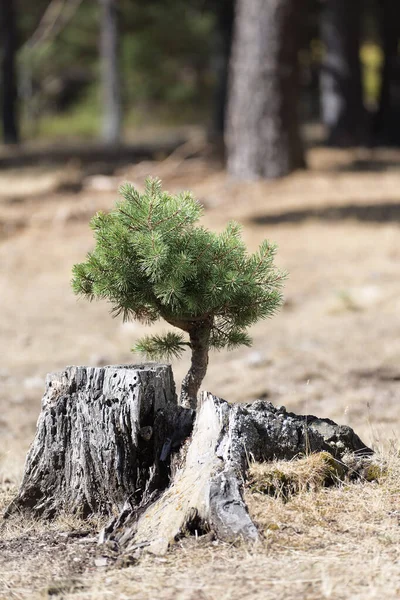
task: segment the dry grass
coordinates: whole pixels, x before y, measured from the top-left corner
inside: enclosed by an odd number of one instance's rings
[[[291,500],[295,495],[310,491],[317,492],[325,487],[338,486],[350,483],[354,481],[368,483],[374,482],[381,483],[388,475],[389,470],[394,473],[398,462],[397,453],[393,447],[387,457],[395,457],[394,466],[390,460],[383,455],[377,452],[371,456],[359,457],[351,453],[346,454],[340,461],[327,452],[322,452],[311,454],[288,461],[275,461],[263,463],[254,463],[249,466],[247,486],[250,492],[272,496],[287,501]]]
[[[294,495],[307,491],[317,491],[321,488],[336,484],[345,478],[345,465],[335,459],[326,451],[290,461],[276,461],[269,463],[253,463],[249,470],[249,477],[248,486],[252,493],[266,494],[279,498],[288,500]]]
[[[400,463],[399,454],[386,455],[387,473],[379,482],[342,483],[332,487],[324,487],[322,464],[327,460],[317,455],[289,463],[278,462],[251,466],[251,483],[245,494],[251,515],[263,533],[263,541],[255,547],[234,546],[192,538],[183,539],[166,557],[143,556],[137,564],[121,570],[110,557],[106,566],[96,568],[94,560],[104,552],[92,543],[82,543],[84,539],[65,537],[71,527],[77,532],[88,524],[69,520],[60,520],[51,524],[26,520],[22,523],[11,522],[4,537],[15,544],[2,545],[2,575],[0,579],[0,598],[33,599],[56,597],[66,600],[81,600],[132,599],[149,600],[153,598],[191,600],[202,598],[209,600],[256,598],[295,600],[300,597],[310,600],[331,599],[396,599],[400,591],[400,572],[398,568],[400,541]],[[283,470],[298,479],[297,494],[272,496],[253,491],[257,481],[261,484],[269,473]]]

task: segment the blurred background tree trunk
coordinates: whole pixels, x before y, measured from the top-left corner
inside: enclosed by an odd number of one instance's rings
[[[18,143],[19,139],[17,116],[17,89],[15,63],[15,59],[17,48],[17,35],[14,0],[0,0],[0,21],[1,43],[1,90],[0,94],[1,100],[3,139],[6,144],[11,144]]]
[[[234,18],[234,0],[220,0],[215,7],[216,15],[216,29],[215,36],[216,40],[214,54],[212,62],[216,81],[214,91],[214,100],[210,136],[211,140],[216,146],[218,151],[224,152],[223,141],[228,93],[229,62],[232,43],[232,38]]]
[[[384,59],[381,87],[378,110],[375,119],[374,128],[375,142],[379,144],[400,144],[400,56],[399,51],[400,29],[400,4],[399,0],[378,0],[380,33]]]
[[[121,128],[122,114],[120,84],[118,52],[118,0],[99,0],[101,8],[101,28],[100,43],[101,65],[101,84],[102,90],[103,112],[102,137],[104,142],[108,144],[116,144],[120,141],[121,135]]]
[[[366,113],[363,102],[360,55],[360,37],[362,6],[362,0],[324,0],[321,15],[321,40],[325,48],[325,53],[321,70],[321,97],[322,119],[327,131],[327,142],[332,145],[339,146],[353,146],[367,141],[367,124]]]
[[[299,102],[298,54],[305,6],[302,0],[237,0],[231,61],[230,90],[226,128],[227,165],[229,173],[239,178],[271,178],[282,177],[295,169],[305,166],[303,146],[300,135],[298,114]]]

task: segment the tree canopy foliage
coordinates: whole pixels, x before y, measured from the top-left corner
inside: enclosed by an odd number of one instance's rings
[[[122,315],[125,320],[136,319],[149,325],[161,318],[182,332],[147,336],[134,347],[152,359],[178,357],[186,347],[191,347],[193,356],[199,349],[199,367],[207,369],[208,348],[223,349],[252,344],[247,330],[250,325],[275,313],[282,301],[281,289],[285,274],[274,267],[275,246],[265,239],[255,254],[249,254],[241,236],[241,226],[231,221],[222,233],[215,233],[198,224],[203,209],[189,191],[174,195],[162,190],[161,180],[148,178],[142,194],[129,183],[120,188],[122,199],[110,214],[98,213],[91,222],[97,244],[84,262],[74,266],[73,291],[90,299],[103,298],[111,303],[114,316]]]

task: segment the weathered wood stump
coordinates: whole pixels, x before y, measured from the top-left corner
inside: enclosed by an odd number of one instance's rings
[[[105,528],[101,536],[101,541],[110,540],[116,542],[121,549],[128,553],[144,548],[153,553],[163,554],[172,543],[187,532],[213,530],[218,538],[227,541],[233,541],[239,538],[250,541],[258,540],[258,532],[249,515],[242,494],[244,477],[250,461],[263,461],[275,459],[289,459],[312,452],[327,451],[338,460],[342,460],[345,454],[350,453],[360,457],[372,454],[350,427],[338,425],[331,420],[288,413],[284,407],[275,408],[270,402],[258,401],[251,404],[231,404],[208,393],[203,394],[190,442],[183,447],[178,458],[179,465],[169,486],[160,497],[143,511],[125,510]]]
[[[49,517],[61,512],[70,512],[82,514],[119,512],[101,533],[100,542],[110,542],[121,551],[130,553],[144,549],[154,553],[164,553],[173,542],[186,533],[212,531],[223,540],[258,540],[258,532],[248,513],[242,494],[244,478],[249,462],[292,458],[312,452],[327,451],[340,462],[349,453],[358,458],[372,453],[351,428],[311,416],[298,416],[264,401],[232,405],[208,393],[203,393],[193,427],[193,411],[178,406],[170,367],[163,365],[143,365],[130,367],[107,367],[103,368],[69,367],[61,374],[49,376],[35,440],[29,452],[20,491],[7,510],[6,515],[18,510],[29,511]]]
[[[128,498],[134,506],[141,502],[144,495],[164,488],[169,482],[168,468],[160,459],[163,447],[179,424],[177,420],[179,414],[172,372],[168,365],[142,365],[138,366],[111,366],[102,368],[82,367],[67,367],[63,373],[48,374],[36,436],[27,457],[23,479],[18,495],[8,508],[6,514],[20,509],[51,518],[60,512],[77,513],[83,516],[93,513],[108,513],[121,508]]]

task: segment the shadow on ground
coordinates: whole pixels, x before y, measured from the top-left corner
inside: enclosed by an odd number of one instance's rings
[[[400,203],[392,203],[386,202],[366,205],[350,204],[342,206],[330,206],[319,208],[308,208],[296,210],[290,210],[281,212],[255,216],[251,218],[251,222],[257,225],[278,225],[284,223],[299,223],[310,219],[314,219],[322,221],[338,221],[352,219],[364,222],[377,223],[396,222],[400,222]]]
[[[375,172],[377,173],[395,170],[400,170],[400,164],[399,159],[359,159],[357,158],[346,164],[336,166],[334,170],[341,172]]]
[[[116,166],[128,165],[143,160],[164,158],[188,140],[183,135],[171,135],[163,138],[160,136],[157,140],[131,144],[122,144],[111,146],[99,143],[80,143],[52,144],[41,147],[34,145],[27,144],[13,148],[0,146],[0,169],[31,166],[36,165],[52,165],[63,164],[71,160],[78,160],[81,164],[90,165],[94,163],[103,162],[109,165],[106,174],[111,174]]]

